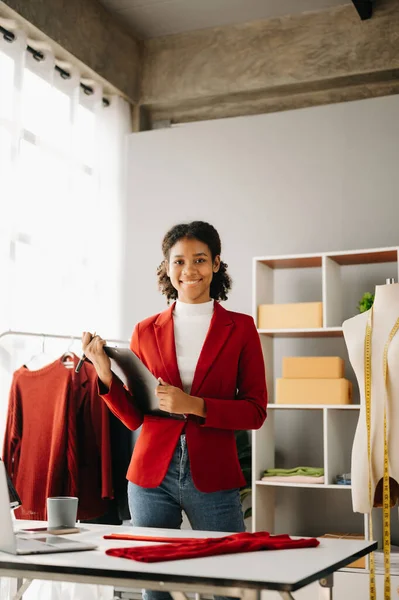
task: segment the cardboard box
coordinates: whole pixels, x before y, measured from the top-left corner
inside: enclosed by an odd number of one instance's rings
[[[334,534],[325,534],[320,538],[339,539],[347,539],[364,540],[365,536],[360,534],[340,533]],[[349,564],[348,564],[346,568],[366,568],[366,557],[362,557]]]
[[[287,379],[279,378],[276,383],[276,403],[283,404],[318,404],[322,405],[327,404],[350,404],[352,400],[352,386],[350,381],[344,378],[334,379]]]
[[[290,378],[294,379],[305,378],[327,379],[342,378],[344,377],[344,371],[345,367],[343,358],[337,357],[283,357],[282,370],[282,374],[283,378]]]
[[[322,310],[323,304],[320,302],[311,302],[307,303],[273,304],[258,305],[258,328],[263,329],[297,329],[318,328],[322,328]]]

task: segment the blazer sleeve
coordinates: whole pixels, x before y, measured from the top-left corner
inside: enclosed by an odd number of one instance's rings
[[[143,416],[140,410],[135,405],[133,396],[114,373],[112,379],[108,392],[104,392],[104,386],[100,380],[98,380],[98,392],[114,415],[127,427],[131,430],[135,430],[141,426],[143,421]],[[140,357],[139,338],[139,324],[137,324],[133,332],[130,347],[133,352]]]
[[[10,390],[5,434],[3,444],[3,459],[6,470],[14,483],[18,472],[21,443],[22,441],[22,410],[21,399],[18,387],[17,378],[15,373]]]
[[[244,430],[259,429],[266,419],[267,393],[265,370],[263,355],[258,332],[252,319],[251,323],[247,328],[247,336],[240,355],[237,376],[237,398],[231,399],[204,398],[206,409],[206,417],[201,426],[223,429],[236,430]]]

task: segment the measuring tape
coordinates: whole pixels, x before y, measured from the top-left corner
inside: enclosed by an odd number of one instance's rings
[[[387,341],[384,347],[383,360],[383,372],[385,392],[384,397],[384,421],[383,428],[384,438],[383,443],[384,447],[383,464],[383,539],[384,561],[384,600],[390,600],[391,596],[390,575],[390,507],[389,464],[387,430],[387,417],[386,410],[388,398],[388,362],[387,358],[389,346],[393,338],[399,329],[399,317],[390,333]],[[371,386],[372,382],[371,359],[371,343],[373,324],[373,309],[371,308],[366,328],[364,351],[365,385],[366,418],[367,432],[367,444],[369,475],[369,500],[370,504],[369,523],[369,539],[373,540],[372,513],[373,503],[371,477],[372,472],[371,455]],[[375,567],[374,553],[370,553],[370,600],[376,600]]]

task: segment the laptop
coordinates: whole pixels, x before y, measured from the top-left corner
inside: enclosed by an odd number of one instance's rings
[[[170,413],[159,408],[159,401],[155,393],[155,389],[159,384],[157,379],[137,356],[128,348],[120,348],[108,346],[104,346],[104,350],[111,360],[111,369],[133,395],[135,402],[142,413],[160,417],[186,420],[183,414]]]
[[[0,551],[16,555],[42,554],[89,550],[97,549],[97,545],[67,539],[59,536],[42,534],[38,537],[33,537],[32,534],[26,534],[14,532],[10,506],[10,502],[7,483],[7,477],[4,463],[0,460]]]
[[[16,508],[21,505],[21,501],[19,496],[12,482],[6,469],[5,470],[6,474],[7,482],[9,497],[9,502],[10,508]],[[0,457],[0,462],[2,461]]]

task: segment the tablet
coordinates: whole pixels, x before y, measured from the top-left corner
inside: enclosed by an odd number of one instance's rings
[[[105,345],[104,350],[111,360],[111,370],[123,383],[132,394],[135,402],[142,413],[160,417],[184,420],[185,418],[183,414],[170,413],[159,408],[159,400],[155,394],[155,389],[159,384],[158,379],[151,373],[140,359],[128,348],[118,348]]]

